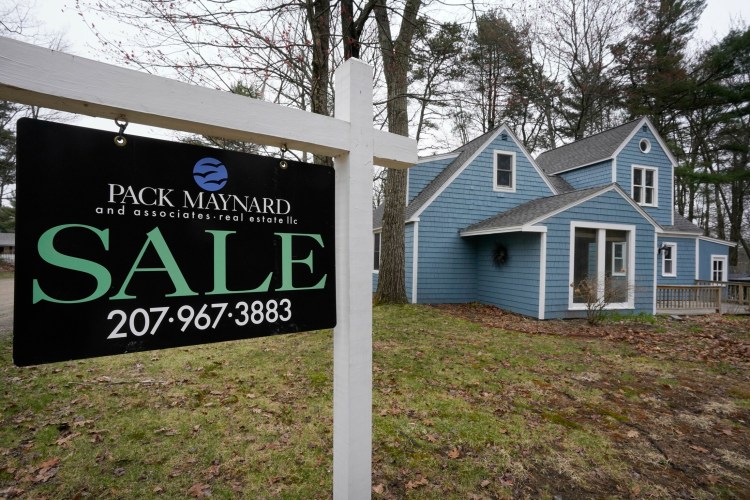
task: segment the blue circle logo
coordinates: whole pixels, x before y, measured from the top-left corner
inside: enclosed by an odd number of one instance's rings
[[[198,161],[195,165],[193,171],[193,177],[198,186],[207,191],[217,191],[221,189],[226,185],[228,178],[227,170],[224,164],[215,158],[207,157]]]

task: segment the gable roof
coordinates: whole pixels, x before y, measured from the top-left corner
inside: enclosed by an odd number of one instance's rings
[[[658,230],[662,227],[639,206],[615,183],[573,191],[549,197],[536,199],[523,204],[467,227],[460,231],[460,236],[473,236],[506,232],[527,230],[532,225],[599,195],[612,190],[616,191],[650,223]]]
[[[407,221],[418,216],[467,165],[482,151],[501,133],[507,133],[526,156],[533,168],[537,170],[543,180],[554,194],[558,192],[556,187],[545,173],[537,164],[516,136],[504,123],[496,128],[472,140],[453,151],[460,154],[448,165],[418,194],[406,208],[405,217]]]
[[[444,184],[448,183],[449,181],[461,168],[470,158],[480,151],[485,144],[489,144],[499,133],[502,126],[495,128],[459,147],[444,156],[455,155],[454,160],[445,167],[412,201],[405,209],[405,220],[409,220],[418,211],[428,203],[432,197],[438,193]],[[373,211],[373,228],[376,229],[382,227],[382,220],[384,212],[384,203],[382,203]],[[425,160],[431,161],[436,158],[430,157]]]
[[[606,160],[612,158],[621,146],[633,133],[646,118],[641,118],[616,127],[542,153],[536,159],[537,163],[547,174],[551,175]]]
[[[453,151],[453,153],[459,153],[457,157],[440,172],[414,199],[406,208],[405,217],[407,220],[411,218],[424,206],[428,203],[431,198],[439,192],[443,185],[447,184],[452,177],[458,172],[465,163],[482,149],[485,144],[489,144],[499,133],[502,127],[502,125],[480,136]]]

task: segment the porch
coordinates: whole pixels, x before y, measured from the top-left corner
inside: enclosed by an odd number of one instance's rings
[[[656,314],[694,315],[719,313],[724,314],[750,314],[750,283],[738,282],[717,282],[696,280],[696,284],[679,286],[671,285],[663,285],[657,286],[656,308]]]

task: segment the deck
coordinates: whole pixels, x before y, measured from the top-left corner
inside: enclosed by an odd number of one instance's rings
[[[676,286],[657,286],[656,314],[681,315],[730,314],[750,314],[750,284],[738,282],[721,282],[697,281],[696,285]]]

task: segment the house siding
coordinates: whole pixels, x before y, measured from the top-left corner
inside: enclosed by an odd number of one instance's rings
[[[612,167],[611,160],[607,160],[593,165],[559,174],[559,176],[566,180],[572,186],[577,189],[582,189],[610,184],[612,181]]]
[[[477,249],[476,254],[477,300],[509,311],[537,318],[539,311],[539,279],[540,245],[541,238],[539,233],[509,233],[489,236],[475,237]],[[495,247],[499,242],[507,249],[507,261],[503,264],[494,264],[493,259]]]
[[[545,318],[570,318],[585,317],[585,311],[569,311],[570,269],[570,234],[571,222],[578,221],[631,225],[635,227],[635,262],[634,307],[625,311],[653,313],[654,259],[655,229],[640,213],[616,192],[608,191],[592,199],[582,203],[542,222],[548,228],[547,237],[547,253]]]
[[[657,246],[659,247],[664,243],[671,243],[676,245],[676,276],[662,276],[662,254],[656,254],[657,278],[657,285],[695,285],[695,238],[685,238],[666,236],[658,238]]]
[[[709,241],[699,240],[699,280],[711,280],[712,276],[711,257],[713,255],[721,255],[728,256],[729,252],[729,248],[727,245]],[[728,268],[725,272],[728,272]]]
[[[405,279],[407,299],[411,302],[412,288],[412,276],[413,268],[412,264],[413,258],[413,251],[412,251],[416,224],[410,223],[405,225],[404,237],[405,249]],[[379,271],[372,271],[372,293],[376,293],[379,280]]]
[[[408,180],[408,202],[412,201],[430,182],[456,158],[454,155],[453,157],[443,158],[437,160],[420,162],[407,170]]]
[[[668,155],[661,147],[657,139],[648,128],[644,131],[642,126],[623,148],[617,157],[617,181],[625,192],[632,195],[632,169],[633,165],[656,168],[658,172],[657,194],[658,198],[658,207],[641,207],[660,224],[664,226],[672,225],[673,209],[672,187],[673,168]],[[647,139],[651,144],[651,151],[645,154],[640,150],[639,145],[641,139]]]
[[[420,233],[419,252],[418,303],[463,303],[477,300],[476,263],[476,245],[469,239],[457,236],[461,229],[525,202],[554,194],[521,148],[514,142],[510,133],[504,141],[500,133],[420,215],[419,229]],[[516,192],[493,192],[493,151],[508,151],[516,154]]]

